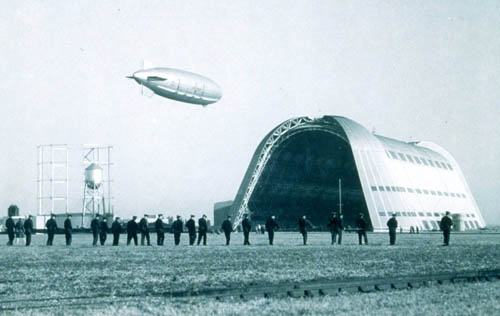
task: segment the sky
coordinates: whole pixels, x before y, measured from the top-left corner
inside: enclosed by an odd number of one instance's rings
[[[213,215],[213,203],[234,198],[257,145],[271,129],[288,119],[300,116],[340,115],[354,120],[378,134],[406,141],[427,140],[441,145],[457,159],[487,224],[499,224],[500,126],[500,1],[70,1],[5,1],[0,4],[0,118],[1,173],[0,190],[0,214],[11,204],[17,204],[22,214],[37,213],[37,146],[41,144],[68,144],[75,148],[88,143],[112,145],[114,212],[124,217],[145,212],[188,215]],[[145,97],[135,82],[124,77],[142,68],[143,59],[158,66],[182,69],[210,77],[223,88],[223,98],[207,108],[156,97]],[[71,194],[70,210],[81,211],[81,194]],[[81,185],[82,174],[70,175],[72,188]]]

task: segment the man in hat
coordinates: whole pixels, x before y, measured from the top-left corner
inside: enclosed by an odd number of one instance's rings
[[[307,228],[308,226],[312,228],[315,226],[306,218],[306,215],[303,215],[303,217],[299,219],[298,224],[299,228],[299,232],[302,234],[303,238],[303,245],[307,245]]]
[[[138,225],[136,221],[137,220],[137,216],[133,216],[133,217],[127,224],[127,245],[130,245],[131,240],[133,239],[136,247],[138,244],[138,239],[137,235]]]
[[[331,234],[331,244],[334,245],[337,241],[339,245],[340,245],[342,241],[342,234],[343,226],[341,214],[340,216],[335,212],[333,212],[327,226],[329,227]]]
[[[362,239],[364,239],[365,244],[368,244],[367,233],[366,234],[367,224],[364,218],[364,214],[363,213],[359,213],[358,220],[357,218],[356,225],[358,234],[359,244],[362,245]]]
[[[148,223],[148,215],[146,214],[144,214],[143,218],[140,220],[139,225],[139,230],[141,233],[141,245],[144,246],[144,240],[146,239],[148,247],[149,245],[150,247],[150,237]]]
[[[52,246],[55,233],[56,233],[58,227],[55,219],[55,215],[53,214],[52,213],[50,218],[46,223],[46,225],[48,237],[47,242],[47,246]]]
[[[67,217],[64,222],[64,228],[66,244],[68,246],[70,246],[72,241],[72,224],[71,220],[72,216],[69,214],[68,213]]]
[[[162,246],[164,245],[165,231],[165,227],[163,221],[163,215],[161,214],[159,214],[157,219],[155,222],[155,228],[157,236],[157,244],[158,246]]]
[[[391,245],[395,245],[396,239],[396,232],[398,225],[398,223],[396,219],[396,213],[393,213],[391,218],[387,221],[387,226],[389,230],[390,244]]]
[[[451,228],[453,225],[452,220],[449,215],[450,215],[450,212],[448,210],[445,215],[441,220],[440,224],[440,228],[443,233],[444,241],[443,246],[448,246],[449,244],[451,229]]]
[[[275,229],[276,231],[279,227],[275,219],[275,216],[273,215],[266,220],[265,227],[265,229],[268,233],[269,245],[273,245],[274,237]]]
[[[251,230],[251,222],[247,213],[243,214],[244,218],[242,222],[242,226],[244,237],[244,245],[250,245],[249,239],[249,235]]]
[[[111,231],[113,235],[113,241],[112,245],[114,246],[118,246],[119,244],[119,238],[122,231],[122,227],[120,221],[120,217],[116,217],[112,224],[111,229]]]
[[[107,234],[109,230],[109,228],[107,224],[107,220],[106,217],[103,217],[100,223],[100,230],[99,235],[100,243],[103,247],[104,246],[107,239]]]
[[[195,216],[193,215],[191,215],[190,219],[187,221],[185,225],[188,230],[189,238],[189,245],[194,245],[194,243],[196,239],[196,232],[195,219],[194,221]]]
[[[26,246],[30,246],[31,242],[31,239],[33,231],[33,226],[32,215],[29,215],[27,220],[24,223],[24,227],[26,238]]]
[[[10,211],[8,213],[8,218],[5,223],[5,224],[7,231],[8,237],[8,241],[7,245],[12,247],[15,236],[15,223],[12,217],[12,215]],[[10,209],[12,206],[8,208]]]
[[[207,239],[207,235],[208,227],[206,219],[207,217],[204,213],[203,215],[198,221],[198,240],[197,244],[200,245],[201,240],[203,239],[203,245],[207,246],[206,245]]]
[[[180,215],[176,215],[177,220],[173,222],[172,227],[172,231],[174,235],[174,243],[176,246],[180,244],[180,241],[181,235],[183,231],[183,223]]]
[[[98,213],[92,221],[91,220],[91,225],[90,225],[93,237],[93,246],[96,246],[98,241],[99,232],[100,222],[100,217]]]
[[[233,230],[231,221],[231,217],[232,216],[228,215],[226,220],[224,220],[221,226],[221,230],[224,231],[225,236],[226,240],[226,245],[229,246],[230,242],[230,237],[231,233]]]

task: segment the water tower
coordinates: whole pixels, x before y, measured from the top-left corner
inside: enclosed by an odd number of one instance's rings
[[[109,160],[111,147],[89,146],[84,148],[84,185],[83,208],[82,212],[83,216],[91,214],[94,216],[97,214],[103,215],[107,217],[112,217],[113,211],[111,204],[111,193],[110,166],[111,164]]]

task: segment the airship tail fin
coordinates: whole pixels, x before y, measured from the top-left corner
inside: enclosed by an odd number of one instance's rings
[[[153,63],[151,61],[144,59],[143,58],[142,69],[148,69],[153,68]]]

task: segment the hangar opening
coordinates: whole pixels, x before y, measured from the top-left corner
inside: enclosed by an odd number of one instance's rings
[[[325,228],[331,212],[339,212],[340,204],[339,188],[342,193],[342,207],[345,226],[355,227],[356,218],[359,213],[365,213],[365,218],[369,219],[367,208],[353,155],[349,144],[343,139],[327,131],[319,129],[304,129],[295,133],[279,144],[272,154],[248,203],[248,207],[252,214],[252,220],[263,223],[270,215],[275,215],[282,228],[287,229],[296,229],[298,219],[304,214],[316,226]]]

